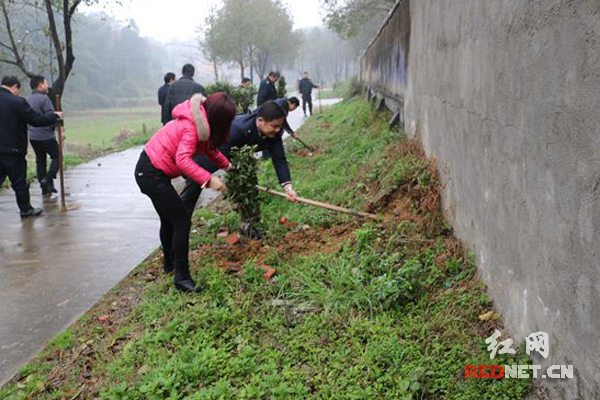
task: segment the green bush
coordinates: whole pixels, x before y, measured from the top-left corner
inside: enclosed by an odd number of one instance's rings
[[[206,86],[207,95],[210,95],[219,92],[227,93],[236,105],[239,113],[244,109],[244,105],[250,106],[254,101],[254,97],[257,93],[256,87],[252,84],[246,87],[235,86],[227,82],[217,81]]]

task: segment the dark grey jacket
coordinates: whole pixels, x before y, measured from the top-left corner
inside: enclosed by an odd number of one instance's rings
[[[36,112],[42,114],[54,113],[54,107],[49,97],[45,94],[37,90],[33,90],[32,94],[26,99],[32,109]],[[38,141],[43,140],[51,140],[56,138],[55,131],[55,124],[49,126],[37,127],[28,124],[28,129],[29,139]]]
[[[172,112],[175,106],[191,98],[195,94],[199,93],[206,97],[207,95],[204,87],[189,77],[182,77],[169,87],[165,102],[165,118],[168,123],[172,118]]]
[[[277,100],[277,90],[274,83],[267,77],[260,83],[259,89],[257,97],[257,107],[259,107],[266,102],[270,100]]]
[[[314,88],[318,88],[318,86],[313,83],[309,78],[301,78],[299,82],[299,91],[305,99],[311,97],[313,87]]]
[[[54,113],[39,114],[32,109],[24,98],[14,95],[7,89],[0,87],[0,154],[8,154],[26,156],[28,144],[27,139],[27,124],[38,126],[44,126],[54,124],[58,121]]]

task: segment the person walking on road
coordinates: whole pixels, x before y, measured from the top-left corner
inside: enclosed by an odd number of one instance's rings
[[[199,93],[174,108],[172,115],[174,119],[155,133],[146,145],[140,156],[135,169],[135,179],[142,193],[150,198],[160,218],[160,239],[164,256],[163,269],[168,273],[174,270],[174,284],[177,289],[184,292],[199,292],[203,289],[202,285],[197,286],[190,274],[188,252],[191,221],[183,202],[171,183],[171,179],[184,175],[193,181],[200,187],[207,187],[220,191],[225,190],[225,185],[221,180],[194,162],[193,155],[204,155],[219,169],[229,169],[229,161],[217,148],[228,141],[231,124],[236,114],[236,106],[225,93],[216,93],[206,98]]]
[[[307,104],[311,116],[313,114],[312,93],[312,88],[319,88],[319,86],[314,84],[309,77],[309,72],[305,71],[302,78],[298,83],[298,89],[302,97],[302,105],[304,116],[307,116],[306,109]]]
[[[55,125],[39,127],[28,125],[28,132],[31,145],[35,153],[36,159],[36,170],[43,197],[48,197],[57,192],[54,184],[59,168],[59,145],[56,139]],[[43,114],[53,113],[55,111],[52,102],[48,96],[49,86],[46,79],[42,76],[33,76],[30,81],[30,85],[32,92],[27,100],[32,109],[38,113]],[[51,161],[48,169],[47,167],[47,158],[49,156]]]
[[[43,213],[43,209],[31,206],[29,187],[27,180],[27,165],[26,156],[28,143],[27,136],[27,125],[38,127],[54,125],[64,117],[62,112],[50,111],[42,114],[33,110],[26,100],[19,96],[21,84],[17,77],[7,76],[2,78],[0,90],[0,187],[4,182],[7,176],[10,180],[22,218],[37,216]]]
[[[161,122],[164,126],[170,119],[166,112],[166,106],[165,108],[166,99],[170,86],[175,82],[176,78],[175,74],[172,72],[167,72],[164,77],[164,84],[159,88],[158,93],[158,102],[161,107]]]
[[[282,139],[282,128],[285,118],[285,111],[281,106],[273,101],[269,101],[250,114],[243,114],[237,115],[231,126],[231,133],[228,141],[220,147],[220,152],[229,158],[231,149],[235,147],[241,148],[246,145],[257,147],[257,151],[270,149],[272,155],[274,168],[280,184],[284,189],[289,201],[295,202],[298,196],[292,186],[291,176]],[[192,179],[187,179],[186,184],[180,195],[182,201],[187,211],[188,220],[191,220],[196,203],[204,187]],[[212,173],[221,167],[205,156],[194,157],[194,161],[204,169]],[[248,221],[242,221],[241,234],[254,239],[261,239],[262,233],[254,229],[250,229],[251,225]]]
[[[173,119],[172,112],[177,105],[191,98],[195,94],[201,94],[206,98],[206,90],[202,85],[194,81],[193,78],[195,71],[193,64],[185,64],[182,69],[182,77],[171,85],[167,93],[165,101],[165,110],[167,122]]]

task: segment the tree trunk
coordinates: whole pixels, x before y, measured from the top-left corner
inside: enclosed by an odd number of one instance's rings
[[[241,76],[240,80],[242,80],[245,76],[245,67],[244,62],[241,58],[238,62],[239,63]]]
[[[249,51],[250,61],[250,76],[251,82],[254,82],[254,70],[255,64],[253,52],[253,47],[251,46]]]
[[[213,69],[214,71],[215,81],[219,81],[218,66],[217,62],[214,58],[213,61]]]

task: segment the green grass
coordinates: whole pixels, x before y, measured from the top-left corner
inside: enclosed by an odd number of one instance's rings
[[[327,88],[319,90],[317,93],[316,99],[323,99],[344,98],[350,88],[351,82],[350,79],[339,82],[333,88],[327,89]]]
[[[116,146],[116,144],[113,139],[123,130],[141,131],[144,124],[149,131],[154,131],[161,126],[160,119],[160,107],[147,107],[124,108],[87,111],[74,111],[66,115],[65,123],[65,127],[68,143],[73,143],[78,147],[89,148],[87,147],[103,149]]]
[[[152,256],[71,328],[54,339],[37,359],[22,369],[16,379],[0,391],[1,399],[101,398],[106,399],[380,399],[522,399],[530,388],[531,380],[464,380],[464,367],[468,364],[491,364],[484,340],[492,326],[477,317],[493,307],[483,285],[477,281],[469,255],[455,249],[448,228],[428,237],[418,221],[400,220],[367,223],[321,209],[297,205],[262,194],[262,215],[268,234],[261,246],[266,252],[263,260],[278,270],[272,284],[263,279],[257,254],[248,249],[244,275],[229,275],[217,266],[229,251],[216,243],[215,233],[224,227],[236,229],[240,217],[225,209],[219,213],[205,209],[197,210],[191,241],[193,276],[208,287],[201,295],[182,295],[173,289],[171,280],[160,273],[160,260]],[[394,191],[405,181],[425,193],[437,184],[424,161],[410,155],[396,160],[392,166],[381,161],[386,149],[404,139],[401,133],[387,129],[387,116],[375,115],[365,101],[354,98],[310,119],[300,134],[319,149],[314,157],[289,156],[295,185],[301,196],[360,209],[374,180],[381,183],[377,190]],[[335,251],[327,240],[318,241],[318,233],[344,226],[351,232]],[[309,233],[296,239],[287,237],[298,233],[297,229],[280,224],[281,215],[301,225],[310,225]],[[494,363],[527,364],[529,360],[522,350],[514,357],[495,358]],[[272,166],[265,162],[260,178],[262,184],[276,186]],[[310,251],[294,253],[292,247],[315,239]],[[104,314],[110,323],[97,320]],[[423,240],[410,246],[410,240]]]

